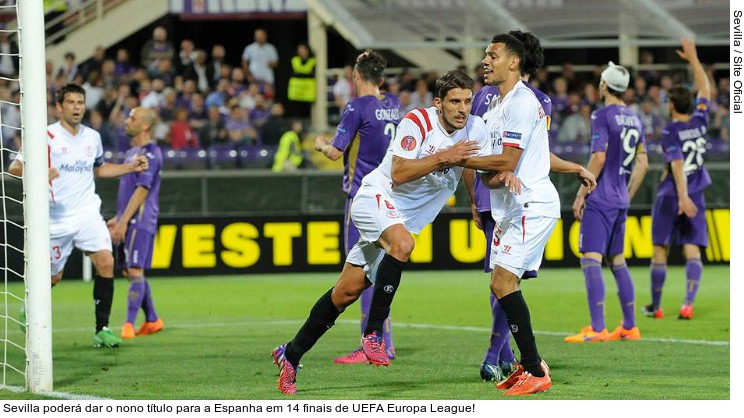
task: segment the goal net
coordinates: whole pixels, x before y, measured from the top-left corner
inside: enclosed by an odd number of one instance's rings
[[[0,390],[43,392],[52,391],[51,324],[51,302],[49,248],[48,191],[48,164],[46,148],[46,86],[43,0],[0,0],[0,212],[0,340]],[[23,151],[25,162],[22,177],[9,174],[8,169],[18,151]]]

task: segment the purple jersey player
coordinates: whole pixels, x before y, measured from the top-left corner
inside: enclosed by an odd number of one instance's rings
[[[346,104],[334,137],[330,142],[322,136],[315,138],[315,149],[321,152],[328,158],[335,161],[344,156],[344,166],[343,189],[347,195],[344,222],[344,247],[347,254],[359,239],[359,232],[349,216],[350,205],[364,177],[378,166],[384,157],[391,139],[395,136],[396,128],[400,120],[400,102],[395,95],[380,92],[379,87],[387,61],[378,53],[368,50],[357,57],[352,76],[357,93],[357,97]],[[361,331],[365,330],[374,288],[370,287],[363,292],[361,298]],[[366,363],[367,359],[362,350],[358,349],[349,354],[337,358],[333,361],[341,364]],[[394,356],[394,348],[392,338],[392,325],[388,316],[384,325],[383,335],[391,360]]]
[[[510,344],[510,334],[505,314],[493,293],[489,293],[492,312],[492,330],[489,347],[485,355],[480,371],[482,379],[488,381],[499,381],[515,370],[516,360]],[[534,93],[541,104],[548,121],[547,125],[550,129],[550,116],[552,111],[551,100],[548,95],[537,89],[528,82],[530,76],[534,76],[539,68],[543,66],[543,54],[539,39],[529,32],[513,31],[508,33],[516,38],[524,45],[525,55],[522,65],[522,80]],[[490,264],[491,244],[495,222],[491,214],[490,190],[482,184],[480,177],[476,175],[474,181],[474,195],[471,200],[474,220],[479,228],[483,230],[486,238],[486,248],[484,266],[484,272],[491,272]],[[500,94],[498,88],[487,84],[474,95],[471,114],[484,117],[492,102],[498,99]],[[587,178],[591,189],[595,185],[593,176],[577,164],[571,163],[551,155],[551,170],[558,172],[579,174],[581,178]],[[463,177],[466,182],[470,181],[464,172]]]
[[[589,170],[598,177],[597,189],[588,197],[584,186],[580,188],[573,206],[574,214],[581,223],[580,227],[579,248],[582,254],[581,263],[587,289],[591,323],[577,334],[566,337],[564,341],[577,343],[616,340],[635,340],[641,338],[634,316],[635,300],[633,283],[624,258],[625,223],[630,201],[640,187],[648,165],[642,122],[636,114],[624,104],[622,97],[629,84],[630,73],[623,67],[610,62],[608,67],[602,72],[599,88],[605,106],[592,113],[592,153],[588,166]],[[605,325],[604,309],[605,303],[605,290],[601,264],[604,256],[608,258],[617,286],[623,317],[622,323],[609,334]]]
[[[707,246],[707,228],[705,214],[704,189],[712,182],[704,165],[705,139],[708,122],[708,108],[710,97],[710,88],[706,74],[697,56],[695,45],[692,41],[682,40],[683,50],[676,53],[691,64],[698,93],[696,106],[690,91],[681,85],[670,88],[668,106],[672,122],[662,132],[662,145],[667,165],[658,188],[657,197],[652,213],[652,236],[654,247],[651,268],[651,285],[652,303],[644,307],[643,312],[649,317],[664,318],[661,306],[661,294],[666,277],[668,248],[674,238],[682,247],[686,262],[686,295],[679,313],[678,319],[692,319],[694,301],[702,275],[701,248]]]
[[[121,331],[121,338],[133,338],[137,335],[147,335],[163,330],[163,322],[156,313],[149,284],[145,277],[145,270],[150,268],[159,211],[158,197],[161,182],[160,173],[163,164],[161,151],[155,143],[153,132],[156,121],[155,113],[150,109],[138,107],[132,110],[126,122],[125,131],[132,139],[132,146],[127,152],[125,162],[143,155],[149,160],[149,169],[140,173],[134,173],[123,176],[120,181],[117,202],[117,216],[108,222],[113,242],[117,248],[117,260],[129,282],[127,317]],[[145,320],[139,330],[135,334],[134,325],[138,311],[141,307],[145,313]]]

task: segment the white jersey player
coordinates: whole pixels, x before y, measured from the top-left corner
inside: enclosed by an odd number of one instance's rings
[[[65,264],[74,246],[89,254],[97,272],[94,283],[94,298],[96,306],[96,332],[93,343],[100,347],[116,347],[120,341],[108,328],[113,291],[113,262],[111,239],[108,229],[100,213],[101,200],[95,191],[94,177],[116,177],[132,172],[140,172],[147,168],[148,160],[143,156],[125,164],[104,163],[101,136],[96,130],[80,124],[85,112],[85,90],[78,85],[68,84],[57,92],[57,111],[61,116],[60,121],[48,126],[49,184],[50,212],[50,242],[52,286],[62,279]],[[10,173],[20,177],[23,173],[23,156],[20,152],[9,168]]]
[[[469,157],[478,155],[482,146],[487,145],[485,124],[479,117],[469,116],[473,92],[473,79],[459,71],[451,71],[436,80],[434,108],[412,110],[399,124],[397,132],[381,165],[365,177],[351,207],[351,217],[360,232],[361,239],[348,255],[341,275],[335,286],[320,298],[312,309],[308,318],[293,340],[276,348],[272,354],[280,370],[278,389],[286,394],[296,393],[296,370],[301,358],[333,324],[342,311],[358,299],[362,291],[374,281],[374,292],[367,325],[362,337],[361,347],[371,364],[388,366],[389,360],[382,334],[382,327],[400,281],[402,271],[415,245],[411,232],[418,232],[435,218],[455,189],[462,173],[462,163]],[[367,280],[364,269],[373,263],[377,264]],[[513,186],[519,183],[511,176],[506,181]]]
[[[491,261],[493,265],[491,280],[491,290],[506,314],[509,328],[521,354],[520,367],[496,387],[507,390],[505,395],[525,395],[545,391],[552,386],[547,365],[540,358],[535,341],[528,307],[519,287],[519,280],[536,276],[547,241],[560,215],[560,206],[557,193],[548,176],[551,164],[547,132],[547,121],[541,104],[532,91],[521,82],[522,64],[525,56],[524,45],[511,34],[495,35],[487,48],[482,63],[487,84],[498,87],[500,93],[487,117],[489,134],[492,144],[492,156],[471,158],[463,164],[472,169],[496,172],[503,170],[515,171],[523,186],[521,196],[511,196],[498,188],[489,173],[481,175],[484,184],[493,189],[491,193],[492,214],[496,223],[492,244]]]

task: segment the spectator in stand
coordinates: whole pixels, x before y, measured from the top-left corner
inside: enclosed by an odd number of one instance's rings
[[[13,150],[19,149],[16,145],[16,141],[20,139],[21,119],[20,107],[13,103],[20,103],[20,95],[16,92],[12,92],[8,86],[2,85],[0,88],[0,115],[2,115],[2,125],[0,125],[0,132],[2,135],[2,141],[0,145]]]
[[[401,91],[406,90],[411,92],[415,90],[416,86],[417,79],[415,79],[409,69],[405,67],[399,75],[399,83]]]
[[[562,66],[561,77],[566,80],[567,86],[567,90],[571,91],[575,91],[580,90],[581,82],[578,77],[571,62],[565,62]]]
[[[102,46],[97,46],[94,50],[92,58],[84,63],[80,70],[85,80],[89,80],[91,73],[95,72],[100,74],[102,70],[102,66],[105,59],[105,48]]]
[[[589,143],[591,138],[591,117],[592,109],[590,105],[582,102],[579,107],[579,111],[570,115],[564,119],[560,129],[558,132],[558,142],[563,143],[572,143],[574,142]]]
[[[102,144],[105,150],[112,150],[116,147],[115,139],[107,122],[107,118],[104,117],[101,112],[97,110],[90,111],[89,126],[99,132],[101,137]]]
[[[206,99],[205,104],[208,108],[215,107],[220,108],[224,106],[226,102],[228,97],[229,81],[225,79],[220,79],[216,86],[215,90],[214,90],[208,94]]]
[[[552,102],[551,131],[555,130],[558,131],[563,121],[568,115],[570,108],[570,99],[568,91],[568,83],[566,79],[562,77],[558,77],[553,80],[552,87],[553,85],[552,91],[549,95]]]
[[[668,93],[673,85],[672,77],[667,74],[661,76],[659,84],[660,88],[660,97],[662,102],[666,105],[668,102]]]
[[[124,48],[119,48],[117,51],[115,65],[115,72],[117,76],[122,77],[126,77],[130,76],[134,73],[136,69],[134,65],[130,62],[130,58],[129,51]]]
[[[636,97],[638,97],[641,102],[647,94],[647,83],[645,79],[641,77],[635,77],[633,85],[635,92]]]
[[[224,144],[228,141],[225,123],[220,112],[219,107],[213,106],[208,108],[208,117],[206,122],[198,131],[198,136],[201,144],[205,149],[216,144]]]
[[[647,84],[655,84],[658,80],[658,73],[654,70],[650,68],[639,71],[638,75],[645,80]],[[640,66],[648,66],[653,65],[654,61],[654,56],[652,52],[646,50],[640,52],[639,61]]]
[[[258,84],[256,83],[251,83],[246,90],[243,91],[237,96],[240,107],[248,111],[252,110],[255,106],[256,100],[256,96],[260,94]]]
[[[291,60],[291,69],[287,93],[287,113],[291,116],[303,118],[310,118],[312,104],[316,99],[316,86],[315,75],[316,59],[313,52],[306,43],[300,43],[297,47],[297,54]]]
[[[257,94],[255,98],[255,104],[254,108],[249,111],[249,119],[252,125],[259,130],[259,135],[260,139],[264,139],[260,132],[270,115],[270,109],[263,95]]]
[[[651,142],[655,141],[659,138],[661,138],[661,133],[665,124],[659,113],[659,109],[655,105],[652,99],[646,97],[640,107],[640,112],[638,112],[638,116],[644,128],[644,133],[646,136],[646,142]]]
[[[105,88],[103,98],[99,102],[94,109],[102,115],[103,119],[108,120],[113,109],[117,105],[118,92],[116,88],[112,87]]]
[[[208,118],[208,112],[204,102],[204,96],[198,92],[194,92],[191,96],[190,106],[188,107],[189,113],[189,119],[192,126],[196,129],[201,128],[206,122]]]
[[[176,91],[172,87],[168,87],[163,90],[163,100],[162,104],[158,108],[154,108],[158,114],[160,121],[165,122],[169,124],[176,119],[176,113],[179,108],[186,108],[177,106],[177,98]]]
[[[267,32],[263,29],[256,29],[254,33],[254,42],[246,46],[242,54],[242,68],[249,74],[252,81],[258,82],[261,91],[268,99],[273,99],[274,95],[274,69],[278,63],[278,54],[276,48],[268,42],[268,37]]]
[[[104,95],[103,81],[98,72],[93,72],[89,75],[88,80],[81,85],[85,90],[85,106],[87,110],[94,109],[102,99]]]
[[[103,84],[105,88],[115,88],[119,83],[119,76],[115,72],[115,61],[110,59],[106,59],[102,64],[101,69],[101,77]]]
[[[716,114],[715,125],[718,130],[719,137],[723,142],[728,143],[730,142],[730,113],[729,104],[728,102],[719,106],[719,112]]]
[[[215,44],[212,48],[211,58],[207,66],[206,74],[210,84],[210,88],[215,88],[221,78],[222,71],[222,67],[225,66],[225,47],[221,44]]]
[[[288,172],[295,171],[304,166],[305,160],[302,149],[302,144],[301,137],[303,130],[303,124],[301,120],[294,120],[291,125],[291,129],[284,133],[280,139],[278,148],[274,156],[274,161],[272,168],[272,172]]]
[[[410,111],[417,108],[416,103],[413,103],[410,91],[406,90],[402,90],[398,95],[401,107],[400,112],[401,115],[404,115]]]
[[[239,106],[232,106],[230,112],[230,116],[225,123],[225,127],[227,131],[229,142],[236,145],[244,145],[255,144],[257,141],[257,132],[253,126],[250,123],[243,109]]]
[[[159,78],[152,79],[151,90],[148,91],[145,96],[140,98],[141,104],[142,107],[151,108],[157,109],[163,106],[165,102],[165,99],[163,94],[166,84],[164,80]]]
[[[197,91],[196,82],[193,80],[184,80],[180,90],[177,95],[177,107],[184,107],[190,110],[192,106],[193,94]]]
[[[636,114],[640,112],[640,106],[639,102],[640,98],[636,95],[635,88],[629,87],[624,93],[623,97],[623,101],[625,104],[625,106],[632,110]]]
[[[289,124],[284,115],[284,108],[282,104],[277,102],[271,105],[270,110],[270,114],[262,128],[262,143],[265,145],[278,145],[281,135],[290,128]]]
[[[71,52],[67,52],[64,56],[64,62],[61,64],[56,73],[57,77],[61,75],[63,76],[66,83],[72,83],[80,70],[78,66],[75,61],[75,55]]]
[[[181,43],[180,49],[173,61],[173,67],[178,75],[184,76],[188,73],[193,72],[193,66],[196,59],[196,54],[194,42],[189,39],[183,39]]]
[[[425,78],[419,78],[416,82],[416,86],[415,90],[411,94],[411,103],[414,107],[412,108],[427,108],[433,106],[433,95],[429,89],[429,86]]]
[[[240,67],[236,67],[231,70],[230,75],[230,83],[227,91],[230,96],[235,97],[240,96],[242,92],[248,89],[249,85],[246,80],[246,75],[244,70]]]
[[[141,64],[148,72],[152,77],[157,71],[159,66],[162,61],[170,61],[174,58],[175,52],[173,45],[167,38],[167,30],[161,26],[154,27],[152,38],[145,43],[141,51]]]
[[[339,108],[339,114],[341,114],[346,104],[355,97],[355,91],[352,76],[353,68],[350,64],[343,67],[343,76],[337,80],[332,89],[335,106]]]
[[[196,57],[192,67],[183,77],[187,80],[194,80],[199,91],[205,94],[210,90],[210,81],[207,74],[207,55],[205,50],[201,49],[195,50]]]
[[[188,118],[188,109],[180,107],[175,110],[175,120],[172,122],[170,130],[170,145],[173,150],[177,150],[187,148],[199,148],[199,143],[198,138],[194,130],[189,123]]]
[[[171,61],[167,60],[161,60],[158,65],[156,71],[153,72],[153,77],[162,79],[166,85],[170,86],[174,86],[177,82],[177,74],[175,70]]]
[[[599,98],[599,93],[597,89],[595,84],[586,83],[583,90],[584,94],[582,99],[582,103],[587,104],[592,108],[592,111],[597,109],[600,107]]]
[[[19,49],[17,43],[10,39],[10,34],[7,32],[0,32],[0,76],[9,78],[13,78],[18,74],[19,64]],[[0,29],[4,29],[3,25]]]

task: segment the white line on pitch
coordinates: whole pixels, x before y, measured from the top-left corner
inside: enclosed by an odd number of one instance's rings
[[[200,328],[206,326],[215,327],[246,326],[254,324],[279,325],[301,325],[305,321],[297,320],[244,320],[246,321],[224,322],[211,322],[167,324],[165,329],[187,329]],[[399,328],[434,329],[440,330],[491,333],[491,329],[483,327],[409,323],[394,322],[394,327]],[[653,338],[643,337],[639,342],[655,342],[679,344],[705,345],[714,346],[730,346],[730,341],[700,340],[669,338]],[[537,335],[542,335],[560,337],[564,337],[571,334],[566,332],[546,331],[537,330],[533,332]],[[54,332],[86,331],[89,328],[57,328]],[[359,320],[338,320],[336,324],[345,325],[359,325]]]
[[[93,395],[79,394],[75,394],[64,392],[53,391],[49,392],[42,392],[35,394],[41,396],[45,396],[59,399],[70,400],[111,400],[111,398],[98,397]],[[25,391],[24,387],[12,386],[6,386],[0,385],[0,389],[6,389],[18,393],[24,393]]]

